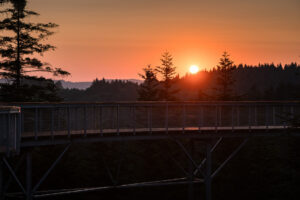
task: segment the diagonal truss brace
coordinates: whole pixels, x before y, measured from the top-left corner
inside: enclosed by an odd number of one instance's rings
[[[19,179],[15,173],[13,169],[5,157],[2,158],[4,159],[2,159],[5,165],[8,169],[14,179],[22,191],[25,196],[26,192],[26,191],[24,187]]]
[[[50,167],[42,177],[39,182],[35,185],[32,191],[32,193],[35,193],[40,186],[48,176],[50,173],[62,158],[64,155],[68,150],[71,145],[72,144],[68,144],[63,151]]]
[[[198,165],[194,160],[188,151],[182,143],[176,138],[172,137],[172,138],[180,147],[183,151],[184,153],[191,162],[195,168],[198,168]],[[205,176],[204,172],[200,169],[198,169],[199,172],[204,176]]]
[[[245,138],[241,144],[234,150],[222,164],[212,173],[211,178],[214,178],[223,167],[235,156],[248,141],[248,138]]]

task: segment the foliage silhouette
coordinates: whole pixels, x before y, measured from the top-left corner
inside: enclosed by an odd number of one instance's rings
[[[150,66],[152,65],[148,65],[147,67],[143,69],[144,73],[145,74],[139,74],[139,75],[144,81],[140,86],[138,90],[139,97],[138,100],[143,101],[154,101],[158,100],[158,93],[159,91],[157,87],[158,87],[159,83],[157,79],[155,70]]]
[[[1,43],[0,55],[2,59],[0,62],[0,76],[8,80],[8,84],[2,85],[2,100],[6,101],[8,99],[14,99],[15,101],[36,100],[35,93],[31,98],[29,94],[33,94],[35,90],[38,90],[37,94],[40,94],[41,100],[45,101],[44,97],[50,96],[46,94],[54,90],[48,90],[48,89],[55,86],[53,81],[47,80],[41,76],[34,75],[30,75],[31,73],[42,72],[46,72],[51,73],[55,76],[61,75],[64,76],[70,74],[60,68],[54,68],[49,64],[44,62],[33,56],[36,54],[42,55],[47,51],[56,49],[53,45],[47,44],[43,44],[43,40],[55,33],[51,29],[55,28],[59,25],[52,23],[34,23],[26,22],[26,19],[32,16],[38,16],[39,14],[33,11],[27,10],[25,9],[26,5],[26,1],[21,1],[11,1],[14,7],[5,9],[0,12],[4,18],[0,22],[0,31],[8,34],[0,37],[0,45]],[[53,92],[51,96],[56,96]],[[27,91],[32,90],[31,93]]]
[[[162,64],[156,68],[156,70],[162,77],[162,82],[161,80],[162,86],[159,93],[160,100],[172,101],[176,100],[176,98],[175,94],[178,93],[178,90],[172,89],[173,84],[174,86],[174,82],[176,75],[176,68],[173,63],[173,59],[172,55],[168,52],[164,52],[162,55],[161,62]]]
[[[233,71],[236,69],[234,65],[233,64],[234,62],[230,59],[229,54],[225,51],[220,59],[219,64],[218,66],[217,64],[217,69],[218,75],[215,89],[216,93],[215,98],[217,100],[233,100],[234,98],[233,92],[232,88],[235,81],[233,77]]]

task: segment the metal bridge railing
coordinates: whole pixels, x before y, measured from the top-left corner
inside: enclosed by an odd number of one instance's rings
[[[19,152],[20,148],[20,118],[20,109],[19,107],[7,106],[0,106],[0,153],[6,153],[7,156],[9,156],[11,152]]]
[[[120,102],[116,103],[57,103],[53,104],[43,103],[14,104],[22,107],[22,137],[33,137],[37,140],[40,136],[48,136],[53,137],[57,135],[64,135],[70,137],[73,135],[80,135],[97,134],[101,135],[110,134],[118,135],[123,134],[130,134],[134,135],[138,132],[152,134],[158,131],[168,133],[172,131],[180,132],[184,133],[190,131],[201,133],[203,131],[217,131],[225,130],[229,131],[261,129],[284,129],[293,126],[298,126],[297,117],[300,113],[300,102]]]

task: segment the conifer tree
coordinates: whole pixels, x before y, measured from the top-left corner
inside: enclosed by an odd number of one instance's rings
[[[233,77],[233,72],[236,68],[233,64],[234,62],[230,59],[229,54],[225,51],[220,59],[219,64],[218,66],[217,64],[217,77],[216,88],[214,88],[216,91],[216,100],[225,100],[223,101],[229,100],[233,100],[234,98],[234,96],[232,86],[234,85],[235,81]]]
[[[59,25],[52,23],[34,23],[26,22],[26,19],[31,16],[38,16],[38,13],[25,9],[26,5],[26,0],[10,0],[14,7],[1,10],[0,13],[3,17],[0,21],[0,31],[7,35],[3,36],[0,36],[0,76],[8,80],[10,84],[2,85],[2,98],[6,98],[6,95],[15,100],[31,100],[30,96],[24,97],[28,94],[34,93],[34,96],[32,100],[37,100],[38,96],[42,98],[53,95],[54,88],[55,86],[53,81],[48,79],[48,80],[41,76],[32,75],[32,73],[41,72],[46,72],[51,73],[56,76],[61,75],[69,75],[69,73],[59,68],[54,68],[49,64],[40,60],[34,56],[38,54],[42,56],[45,52],[56,49],[53,45],[42,43],[46,38],[54,33],[51,29],[55,28]],[[27,92],[32,89],[37,92]],[[53,90],[49,90],[50,87]]]
[[[157,79],[155,70],[150,66],[152,65],[148,65],[147,67],[143,69],[144,73],[145,74],[139,74],[140,77],[144,79],[144,81],[140,86],[138,90],[139,97],[138,100],[143,101],[154,101],[158,100],[158,89],[157,87],[159,83]]]
[[[176,98],[174,95],[179,91],[177,90],[172,89],[172,86],[174,82],[174,78],[176,77],[176,68],[173,63],[173,59],[172,55],[168,52],[166,52],[162,54],[161,62],[162,62],[161,66],[158,66],[156,69],[157,72],[161,74],[162,78],[162,87],[159,95],[161,100],[172,101],[176,100]]]

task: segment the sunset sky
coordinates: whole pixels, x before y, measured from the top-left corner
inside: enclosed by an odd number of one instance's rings
[[[294,0],[195,0],[28,0],[28,8],[41,14],[37,21],[46,22],[54,22],[60,25],[55,35],[49,38],[49,42],[57,46],[57,51],[45,54],[44,60],[55,66],[63,67],[73,75],[65,80],[78,81],[90,81],[96,78],[138,78],[138,73],[148,64],[155,66],[160,64],[160,55],[167,50],[174,56],[174,62],[180,75],[187,73],[190,65],[198,65],[201,69],[214,67],[218,62],[219,58],[224,50],[228,51],[236,63],[255,64],[269,62],[279,63],[300,62],[300,0]],[[29,20],[36,21],[35,17]]]

